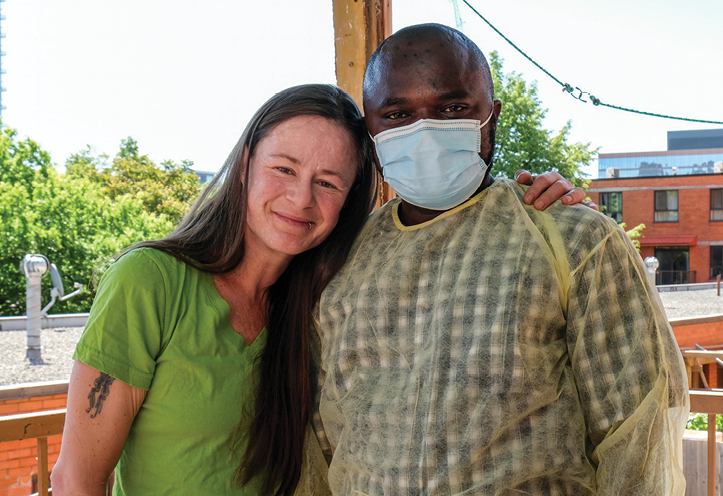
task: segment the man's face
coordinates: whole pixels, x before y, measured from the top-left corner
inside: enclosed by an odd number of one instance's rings
[[[409,125],[421,119],[473,119],[484,122],[494,110],[495,116],[482,131],[480,156],[489,164],[493,155],[496,118],[502,106],[498,100],[493,102],[492,97],[487,90],[483,72],[474,63],[470,63],[464,49],[436,38],[396,47],[393,53],[384,55],[377,63],[378,77],[365,96],[365,121],[372,136],[389,129]]]

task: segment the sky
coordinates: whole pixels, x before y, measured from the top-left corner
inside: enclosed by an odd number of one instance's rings
[[[90,146],[96,153],[117,154],[121,140],[132,135],[142,152],[156,162],[190,160],[197,170],[218,171],[255,110],[277,91],[293,85],[312,82],[335,83],[332,0],[193,0],[8,0],[1,3],[3,40],[2,78],[3,123],[38,142],[61,168],[68,156]],[[502,1],[468,0],[471,4],[506,36],[553,75],[610,104],[674,116],[723,121],[723,37],[720,33],[723,5],[720,0],[506,0]],[[522,56],[460,0],[458,5],[463,31],[486,53],[496,50],[504,60],[503,71],[520,73],[527,82],[537,81],[539,100],[548,111],[543,126],[558,132],[569,119],[573,127],[568,141],[589,143],[601,153],[666,150],[667,131],[719,128],[723,125],[700,124],[643,116],[583,103],[562,92],[560,86]],[[414,24],[433,21],[457,27],[452,0],[392,0],[392,31]],[[597,176],[595,163],[585,171]]]

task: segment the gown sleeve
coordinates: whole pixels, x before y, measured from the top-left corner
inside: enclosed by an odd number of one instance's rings
[[[567,345],[586,423],[590,459],[595,464],[598,495],[684,495],[685,481],[682,469],[682,437],[689,411],[689,401],[685,371],[681,355],[661,302],[638,253],[622,231],[617,229],[604,237],[573,272],[568,312]]]

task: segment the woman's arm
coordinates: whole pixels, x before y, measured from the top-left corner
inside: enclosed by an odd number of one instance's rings
[[[122,453],[132,423],[146,395],[146,391],[128,385],[77,360],[73,367],[69,384],[66,419],[59,458],[52,472],[51,483],[54,496],[74,495],[104,496],[108,479]]]
[[[544,210],[559,198],[563,204],[570,205],[580,203],[595,210],[600,210],[594,202],[584,201],[585,193],[580,187],[573,187],[572,183],[563,177],[557,172],[547,172],[534,177],[529,171],[523,170],[518,170],[515,174],[515,179],[518,183],[530,186],[524,197],[524,201],[529,205],[534,203],[534,207],[538,210]]]

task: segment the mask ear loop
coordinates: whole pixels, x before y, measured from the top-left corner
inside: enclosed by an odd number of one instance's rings
[[[479,126],[479,129],[481,129],[488,124],[488,123],[491,119],[492,116],[494,112],[494,107],[486,120]]]

